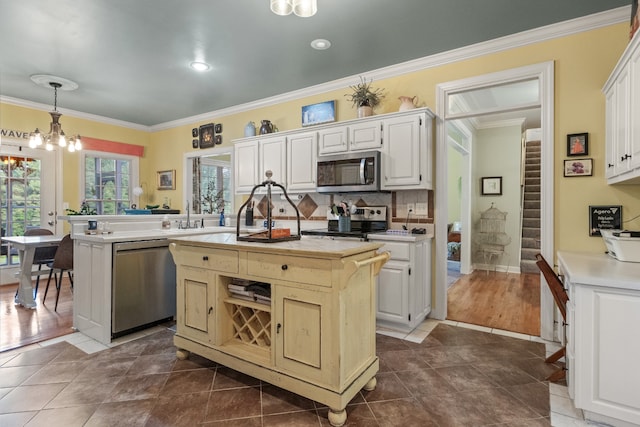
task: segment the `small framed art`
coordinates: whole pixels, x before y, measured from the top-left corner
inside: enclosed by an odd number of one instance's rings
[[[564,176],[567,177],[593,176],[593,159],[589,158],[587,159],[570,159],[564,161]]]
[[[502,195],[502,177],[481,177],[481,195]]]
[[[588,155],[588,133],[579,133],[577,134],[571,134],[567,135],[567,156],[584,156]]]
[[[214,133],[214,126],[213,122],[208,124],[202,125],[199,128],[199,146],[202,150],[202,148],[209,148],[215,146]]]
[[[175,178],[176,170],[166,170],[164,171],[157,171],[157,190],[175,190]]]
[[[302,127],[331,122],[335,121],[335,101],[333,100],[305,106],[302,107]]]

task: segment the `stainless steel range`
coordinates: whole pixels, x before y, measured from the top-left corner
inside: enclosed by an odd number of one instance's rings
[[[302,230],[301,234],[305,236],[313,236],[339,238],[351,238],[365,240],[368,233],[378,232],[382,232],[386,231],[388,227],[387,218],[387,206],[369,206],[367,207],[359,207],[351,215],[351,231],[347,232],[339,231],[338,220],[332,215],[328,217],[328,223],[326,228],[307,230]]]

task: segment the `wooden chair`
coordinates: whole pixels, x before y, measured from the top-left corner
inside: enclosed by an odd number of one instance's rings
[[[566,305],[569,299],[567,293],[561,280],[542,255],[538,253],[536,256],[536,263],[543,275],[549,287],[555,302],[561,314],[563,321],[563,327],[566,326]],[[563,346],[562,348],[544,360],[547,363],[556,363],[561,357],[565,356],[566,350],[566,346]],[[566,378],[566,370],[564,367],[548,376],[546,380],[554,382]]]
[[[51,278],[53,274],[57,291],[54,311],[57,311],[57,307],[59,298],[61,284],[65,270],[69,276],[72,292],[73,290],[73,279],[72,275],[73,267],[73,242],[69,234],[68,234],[63,237],[57,249],[53,261],[48,265],[50,269],[48,280],[43,299],[43,305],[45,301],[48,291]],[[60,273],[58,278],[58,272]]]

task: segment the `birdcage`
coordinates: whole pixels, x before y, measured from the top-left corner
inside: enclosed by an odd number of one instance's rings
[[[508,255],[504,248],[511,243],[511,237],[505,232],[505,228],[507,212],[500,211],[492,203],[490,208],[480,213],[479,230],[476,234],[476,242],[478,246],[478,250],[486,266],[492,266],[495,272],[497,263],[504,255]],[[507,272],[508,270],[508,261],[507,263]]]

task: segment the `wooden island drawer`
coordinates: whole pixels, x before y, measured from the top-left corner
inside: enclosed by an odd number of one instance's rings
[[[179,259],[175,262],[187,266],[205,268],[221,272],[234,273],[238,273],[239,268],[238,255],[237,251],[230,250],[196,247],[195,246],[180,252]]]
[[[298,283],[304,283],[328,287],[332,287],[332,265],[330,260],[313,258],[277,255],[271,254],[250,252],[247,257],[247,273],[250,275],[263,277]]]

